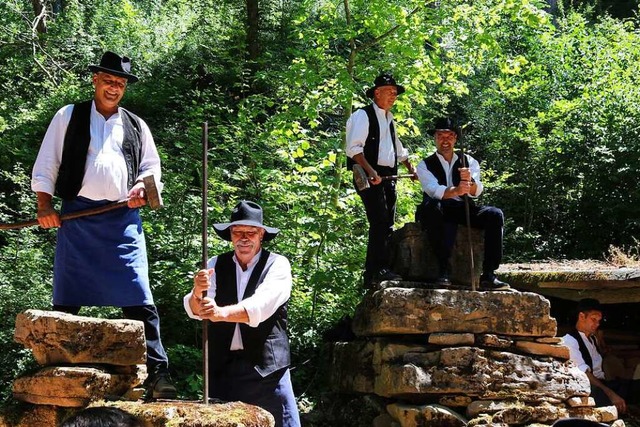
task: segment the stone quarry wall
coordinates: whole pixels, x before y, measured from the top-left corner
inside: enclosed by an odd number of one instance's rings
[[[550,302],[539,294],[512,290],[497,292],[477,292],[464,289],[471,284],[467,228],[459,227],[456,247],[451,262],[453,282],[464,287],[455,289],[434,289],[430,280],[437,276],[436,264],[425,234],[417,223],[409,223],[393,234],[392,266],[406,281],[384,282],[376,289],[369,290],[359,305],[351,323],[355,340],[333,344],[331,381],[335,391],[345,396],[367,396],[384,402],[384,408],[373,422],[374,427],[463,426],[549,426],[560,418],[575,417],[609,424],[616,427],[624,426],[614,406],[597,408],[589,396],[590,388],[588,378],[569,361],[569,352],[557,336],[557,322],[550,314]],[[483,256],[482,233],[472,230],[475,281],[479,275]]]

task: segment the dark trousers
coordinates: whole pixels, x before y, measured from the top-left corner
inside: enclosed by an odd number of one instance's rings
[[[370,188],[357,192],[363,202],[369,224],[368,241],[365,265],[365,277],[372,278],[374,274],[384,268],[389,268],[389,244],[394,225],[396,205],[396,180],[387,180],[377,185],[371,185]],[[390,167],[388,171],[393,171]],[[393,173],[384,173],[390,175]]]
[[[128,319],[142,321],[144,325],[144,329],[147,351],[147,368],[149,375],[159,371],[166,371],[168,368],[168,358],[162,344],[160,336],[160,322],[158,312],[155,305],[147,305],[143,306],[136,306],[122,307],[123,316]],[[80,310],[81,306],[66,306],[53,304],[53,310],[77,315]]]
[[[288,368],[283,368],[263,378],[252,365],[242,356],[232,356],[222,369],[210,373],[210,396],[226,401],[240,401],[258,406],[270,412],[274,417],[276,427],[300,427],[301,424]]]
[[[616,379],[614,380],[601,380],[605,385],[626,401],[628,399],[630,390],[632,384],[631,380],[621,379]],[[612,402],[602,389],[591,384],[591,397],[593,397],[596,404],[596,407],[611,406]]]
[[[417,219],[428,234],[431,245],[436,255],[441,274],[448,269],[448,264],[456,236],[458,224],[466,225],[466,218],[464,201],[452,200],[432,200],[424,201],[416,215]],[[502,211],[498,208],[490,206],[477,206],[470,200],[469,207],[471,227],[484,230],[484,247],[483,274],[492,274],[501,264],[503,249],[503,234],[504,216]]]

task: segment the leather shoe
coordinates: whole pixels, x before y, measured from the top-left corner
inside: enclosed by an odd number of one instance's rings
[[[447,274],[442,274],[434,281],[436,288],[449,288],[452,284]]]
[[[510,289],[510,285],[508,283],[500,281],[495,275],[486,275],[488,276],[483,275],[480,279],[479,288],[480,291],[497,291]]]
[[[389,269],[384,268],[386,269],[382,269],[377,273],[376,278],[377,282],[387,281],[397,281],[404,280],[401,278],[403,277]]]
[[[158,371],[158,372],[149,377],[145,383],[146,386],[145,399],[177,399],[177,392],[170,375],[168,371]]]

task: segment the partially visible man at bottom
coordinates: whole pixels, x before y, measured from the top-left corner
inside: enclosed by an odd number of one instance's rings
[[[289,371],[290,359],[289,341],[287,333],[287,309],[292,287],[292,277],[290,263],[284,256],[262,249],[262,242],[271,240],[278,234],[278,229],[263,225],[263,211],[257,203],[242,200],[233,209],[230,223],[214,224],[214,230],[223,239],[232,242],[233,250],[211,258],[208,262],[208,268],[198,271],[195,276],[193,290],[183,298],[185,310],[192,319],[209,319],[209,350],[210,396],[227,401],[240,401],[262,407],[274,415],[276,427],[297,427],[301,426]]]
[[[591,395],[594,399],[597,406],[606,406],[615,405],[619,413],[625,413],[627,408],[625,397],[629,389],[629,383],[623,380],[607,380],[602,366],[603,358],[596,334],[603,318],[603,310],[598,300],[589,298],[580,300],[576,309],[575,328],[561,338],[570,351],[570,358],[580,370],[586,373],[591,386]]]

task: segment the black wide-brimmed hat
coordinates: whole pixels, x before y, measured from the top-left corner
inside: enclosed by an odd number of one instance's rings
[[[460,127],[456,123],[454,119],[450,117],[443,117],[435,120],[433,128],[428,130],[429,135],[433,136],[436,131],[452,131],[456,133],[457,137],[461,136],[460,135]]]
[[[106,51],[102,57],[99,65],[91,65],[88,67],[93,73],[103,72],[120,77],[123,77],[127,79],[129,83],[134,83],[138,81],[138,77],[130,73],[131,69],[131,61],[127,56],[122,57],[110,51]]]
[[[276,228],[265,226],[263,223],[263,213],[262,209],[257,203],[249,201],[241,201],[233,208],[231,215],[231,221],[228,223],[219,223],[213,225],[215,231],[223,240],[231,241],[230,227],[234,225],[243,225],[259,227],[265,230],[263,240],[268,241],[276,237],[280,230]]]
[[[387,86],[395,86],[397,90],[397,96],[405,92],[405,89],[402,85],[398,85],[392,75],[388,73],[381,73],[374,81],[374,86],[370,88],[366,91],[366,96],[373,99],[374,92],[378,87]]]

